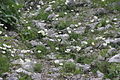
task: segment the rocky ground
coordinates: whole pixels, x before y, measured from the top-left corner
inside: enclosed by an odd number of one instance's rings
[[[50,0],[30,0],[24,4],[27,5],[22,9],[23,13],[21,19],[20,19],[23,25],[18,25],[17,31],[10,31],[0,28],[0,80],[120,80],[120,15],[119,11],[115,10],[110,10],[103,7],[96,7],[91,0],[81,0],[75,1],[71,0],[65,1],[67,0],[54,0],[56,1]],[[113,3],[120,7],[119,1],[118,3]]]

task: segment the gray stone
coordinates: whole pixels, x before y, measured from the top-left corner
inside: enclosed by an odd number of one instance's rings
[[[110,58],[108,62],[116,62],[120,63],[120,54],[118,54]]]
[[[22,68],[20,68],[16,70],[17,73],[21,73],[21,72],[28,75],[31,75],[32,73],[27,71]]]
[[[75,28],[77,29],[73,31],[78,34],[83,34],[85,31],[86,27],[79,27],[77,28]]]
[[[5,80],[20,80],[16,77],[9,77]]]
[[[31,40],[30,43],[33,47],[34,46],[43,45],[43,43],[36,40]]]
[[[53,74],[48,74],[49,77],[56,78],[60,76],[60,73],[53,73],[55,74],[51,73]]]
[[[95,22],[95,23],[88,24],[87,26],[91,28],[89,29],[95,29],[95,28],[98,23],[99,22]]]
[[[103,78],[104,76],[104,74],[102,72],[98,71],[97,70],[97,75],[99,78]]]
[[[90,65],[86,64],[84,65],[77,63],[76,65],[79,69],[79,67],[83,68],[84,71],[88,71],[90,69]]]
[[[48,59],[54,60],[55,59],[56,59],[55,55],[56,54],[52,53],[47,55]]]
[[[94,15],[98,16],[101,15],[107,14],[109,12],[104,8],[97,8],[92,11]]]
[[[55,16],[55,13],[53,13],[49,15],[48,18],[49,19],[55,18],[56,14]]]
[[[0,77],[0,80],[2,80],[4,79]]]
[[[33,20],[33,22],[36,26],[38,28],[43,30],[45,29],[47,28],[45,28],[47,24],[46,23],[35,20]]]
[[[76,4],[75,5],[75,0],[66,0],[65,4],[68,6],[75,6]]]
[[[50,12],[52,10],[52,6],[50,4],[49,7],[48,6],[45,10],[45,12]]]
[[[88,48],[87,46],[84,50],[85,53],[87,53],[94,47],[90,46]]]
[[[45,31],[47,35],[47,36],[51,37],[55,37],[58,33],[57,33],[52,29],[47,29],[49,30]]]
[[[112,48],[108,50],[108,54],[111,55],[113,55],[117,53],[117,50],[114,48]]]
[[[22,68],[28,71],[33,72],[34,70],[34,63],[32,62],[24,62],[26,63],[22,64]]]
[[[42,75],[39,73],[33,73],[31,76],[33,80],[42,80]]]
[[[67,40],[69,37],[69,35],[67,34],[61,34],[57,36],[59,37],[63,40]]]

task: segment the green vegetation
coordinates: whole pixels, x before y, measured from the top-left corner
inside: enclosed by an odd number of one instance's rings
[[[0,76],[2,73],[9,72],[10,64],[8,57],[4,55],[0,54]]]
[[[41,73],[43,68],[43,65],[39,63],[37,63],[36,65],[35,63],[34,70],[36,72],[37,72]]]
[[[4,26],[5,28],[5,26],[9,29],[7,30],[13,29],[17,29],[15,27],[19,21],[20,17],[20,13],[18,11],[21,7],[22,6],[13,0],[3,0],[5,1],[1,0],[0,0],[1,4],[0,2],[0,23],[5,25]]]
[[[63,71],[67,73],[70,73],[77,74],[81,73],[81,69],[77,68],[75,63],[73,62],[65,62],[63,65]]]
[[[21,77],[20,76],[19,80],[32,80],[31,77],[23,73],[20,73]]]
[[[94,5],[98,7],[103,7],[107,8],[111,10],[120,10],[120,4],[119,0],[92,0]],[[112,7],[111,8],[111,6],[112,6]]]
[[[45,46],[39,45],[41,46],[37,46],[36,49],[36,54],[35,54],[38,59],[44,58],[45,55],[48,54],[48,51]]]
[[[120,64],[118,63],[110,63],[105,61],[103,62],[102,60],[101,62],[97,62],[95,66],[92,66],[92,70],[95,74],[97,70],[99,70],[103,73],[105,74],[105,78],[108,78],[112,79],[116,77],[119,77],[120,75]]]

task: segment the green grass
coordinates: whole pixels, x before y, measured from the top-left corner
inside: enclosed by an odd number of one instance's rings
[[[4,55],[0,54],[0,76],[2,73],[9,72],[10,64],[8,57],[7,57]]]
[[[23,73],[20,73],[21,77],[20,76],[19,80],[32,80],[31,77]]]
[[[103,1],[99,0],[92,0],[94,5],[98,7],[102,7],[106,8],[110,10],[118,10],[119,11],[120,10],[120,6],[118,2],[120,1],[118,0],[107,0]],[[111,8],[111,6],[112,6],[112,7]]]
[[[37,63],[36,65],[35,63],[34,70],[36,72],[37,72],[41,73],[42,71],[43,65],[39,63]]]
[[[65,62],[63,66],[63,70],[68,73],[70,73],[71,71],[71,73],[75,72],[76,68],[76,67],[75,63],[71,62]]]
[[[23,41],[26,40],[32,40],[38,38],[38,36],[37,29],[31,27],[31,29],[29,29],[25,28],[20,31],[20,36]]]
[[[98,70],[104,74],[105,76],[105,78],[109,78],[112,79],[120,76],[120,64],[118,63],[110,63],[106,61],[103,61],[99,62],[95,62],[97,63],[93,66],[92,67],[91,71],[94,73],[96,73],[97,69]]]
[[[77,68],[75,63],[73,62],[65,62],[63,65],[62,72],[66,74],[66,73],[70,74],[68,73],[77,74],[83,73],[83,72],[81,68]]]
[[[35,50],[36,48],[36,53],[35,54],[38,59],[44,58],[44,56],[48,54],[48,51],[45,46],[41,45],[40,46],[36,46]],[[42,51],[40,53],[37,51]]]

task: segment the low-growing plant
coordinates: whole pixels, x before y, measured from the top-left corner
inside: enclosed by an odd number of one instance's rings
[[[48,17],[50,13],[43,11],[45,10],[40,10],[38,15],[35,17],[34,18],[34,19],[39,20],[48,20]]]
[[[19,80],[31,80],[33,79],[29,76],[23,73],[20,73],[21,77],[20,76]]]
[[[0,2],[0,23],[4,24],[4,27],[7,27],[8,30],[15,29],[15,27],[19,21],[20,17],[20,13],[18,11],[22,6],[16,2],[18,1],[16,0],[0,0],[1,4]]]
[[[65,20],[61,21],[55,26],[56,29],[61,30],[62,30],[70,26],[71,22],[67,21],[63,21]]]
[[[111,10],[120,10],[120,4],[119,0],[92,0],[94,5],[98,7],[102,7],[107,8]],[[111,8],[111,6],[112,6],[112,7]]]
[[[33,28],[31,29],[25,28],[21,30],[20,33],[20,37],[21,35],[22,40],[32,40],[37,38],[38,36],[37,29]]]
[[[100,62],[96,62],[94,66],[92,66],[92,69],[91,69],[93,73],[96,73],[97,69],[98,70],[104,74],[105,76],[105,78],[109,78],[112,79],[116,78],[120,76],[120,64],[118,63],[110,63],[106,61],[102,61]]]
[[[39,63],[37,63],[36,65],[35,63],[34,70],[36,72],[37,72],[41,73],[42,71],[43,65]]]
[[[9,70],[10,65],[9,60],[5,55],[0,54],[0,75],[5,72],[8,72]]]
[[[75,63],[71,62],[65,62],[63,66],[63,71],[67,72],[68,73],[74,73],[76,69],[76,67]]]
[[[38,59],[44,58],[45,55],[48,54],[48,51],[45,46],[42,45],[36,46],[35,50],[36,48],[36,54],[35,54]]]

